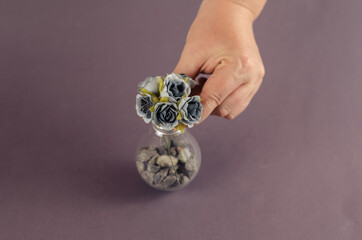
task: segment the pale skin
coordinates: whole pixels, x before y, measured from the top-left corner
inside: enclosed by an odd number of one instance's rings
[[[253,28],[253,23],[260,13],[265,4],[266,0],[204,0],[201,5],[198,13],[188,32],[185,45],[178,63],[174,70],[177,73],[183,73],[194,78],[201,73],[210,74],[209,78],[194,89],[193,93],[201,95],[203,107],[203,111],[201,122],[205,120],[210,114],[219,116],[228,119],[233,119],[244,111],[259,88],[265,73],[263,63],[254,37]]]

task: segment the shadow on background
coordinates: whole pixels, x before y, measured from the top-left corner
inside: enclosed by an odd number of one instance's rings
[[[139,202],[147,202],[155,200],[164,196],[168,195],[168,192],[164,192],[156,190],[150,187],[142,180],[137,171],[133,160],[115,159],[111,161],[105,161],[98,167],[87,165],[81,166],[76,173],[76,178],[72,180],[77,187],[76,191],[80,194],[98,201],[119,204],[123,204]]]

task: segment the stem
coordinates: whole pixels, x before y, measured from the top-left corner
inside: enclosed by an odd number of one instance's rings
[[[171,141],[170,136],[163,135],[162,137],[165,143],[166,149],[167,147],[168,155],[169,155],[172,167],[175,173],[176,179],[178,182],[178,183],[180,182],[178,173],[177,172],[174,164],[173,163],[171,156],[170,147],[171,149]],[[168,141],[165,140],[167,139]]]

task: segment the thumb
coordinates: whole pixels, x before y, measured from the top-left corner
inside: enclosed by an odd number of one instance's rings
[[[194,79],[199,73],[200,69],[202,65],[202,61],[201,54],[197,52],[191,52],[189,48],[186,45],[183,50],[180,58],[173,72],[178,74],[182,73],[187,75]]]

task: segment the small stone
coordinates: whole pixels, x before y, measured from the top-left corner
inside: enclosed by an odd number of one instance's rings
[[[148,165],[155,165],[157,161],[157,158],[160,156],[156,153],[148,162]]]
[[[189,148],[181,148],[181,150],[179,152],[178,159],[180,159],[180,161],[184,163],[188,161],[191,157],[192,154]]]
[[[186,162],[185,166],[186,170],[191,171],[196,171],[197,169],[197,168],[196,164],[192,161],[187,161],[189,162]]]
[[[157,151],[159,154],[160,155],[167,155],[168,153],[167,149],[164,147],[159,147],[158,146]]]
[[[143,149],[138,153],[137,158],[138,160],[142,162],[146,162],[152,158],[150,157],[152,157],[156,154],[158,153],[155,150]]]
[[[185,185],[189,183],[190,181],[190,179],[186,176],[182,176],[181,179],[182,185]]]
[[[157,160],[159,156],[157,153],[151,158],[152,159],[148,161],[147,165],[147,169],[148,171],[153,173],[157,172],[160,168],[160,166],[156,165]]]
[[[136,161],[136,165],[139,172],[143,172],[145,170],[145,166],[144,162],[138,161]]]
[[[175,183],[176,179],[177,180],[175,175],[171,175],[167,176],[162,182],[162,185],[166,187],[168,187]]]
[[[154,174],[150,172],[146,171],[145,171],[141,173],[141,177],[147,182],[151,184],[153,183],[154,179]]]
[[[156,184],[161,183],[163,179],[167,176],[168,173],[168,169],[163,169],[161,170],[157,173],[155,174],[154,179],[154,183]]]
[[[188,176],[191,180],[192,179],[196,176],[197,171],[190,171],[188,172]]]
[[[157,164],[161,166],[162,167],[169,167],[176,166],[176,165],[178,161],[178,159],[172,156],[164,155],[160,155],[162,156],[159,156],[157,160]]]
[[[159,171],[160,167],[161,166],[150,164],[147,165],[147,170],[150,172],[154,173],[158,171]]]
[[[169,174],[176,174],[177,168],[178,170],[178,165],[174,165],[176,166],[170,167],[169,172]]]

